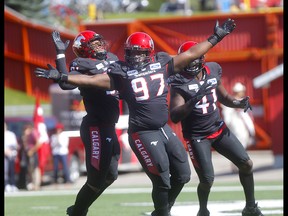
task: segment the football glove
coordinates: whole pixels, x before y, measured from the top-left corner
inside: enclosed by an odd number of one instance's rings
[[[55,68],[52,65],[48,64],[47,63],[48,69],[48,70],[41,68],[36,68],[34,72],[37,78],[38,77],[42,78],[51,79],[57,81],[67,81],[68,78],[66,74],[61,73]]]
[[[52,34],[53,41],[56,49],[56,53],[59,54],[64,54],[68,46],[69,46],[70,40],[68,40],[64,43],[61,39],[60,34],[58,31],[53,31]]]
[[[236,27],[236,25],[235,21],[229,18],[220,26],[219,27],[219,23],[217,19],[214,29],[214,34],[209,37],[208,40],[214,47],[218,42],[219,42],[227,35],[231,33]]]
[[[234,100],[233,103],[241,108],[245,109],[244,110],[245,113],[248,109],[252,110],[252,107],[249,101],[250,97],[248,96],[246,96],[246,97],[240,100]]]

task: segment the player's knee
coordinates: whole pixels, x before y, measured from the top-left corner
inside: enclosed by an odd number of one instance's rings
[[[190,180],[190,174],[183,174],[178,181],[179,181],[180,184],[185,184],[189,182]]]
[[[95,186],[90,185],[92,184],[87,183],[87,186],[93,190],[93,191],[97,193],[101,191],[101,189]]]
[[[200,182],[198,186],[201,190],[210,191],[211,188],[213,184],[213,182],[211,182],[207,183],[209,182],[202,183],[204,182]]]
[[[116,178],[112,178],[106,179],[105,183],[106,187],[110,186],[117,178],[116,176]]]
[[[253,167],[253,163],[251,159],[248,160],[242,163],[238,166],[239,170],[239,172],[243,173],[247,173],[247,174],[251,173]]]
[[[212,186],[214,182],[214,176],[208,176],[210,177],[201,178],[200,180],[200,184],[199,184],[202,188],[202,186],[206,188],[209,188],[209,190]]]

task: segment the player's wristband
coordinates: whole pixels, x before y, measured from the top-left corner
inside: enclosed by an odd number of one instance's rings
[[[64,58],[65,58],[65,54],[57,54],[57,59]]]
[[[214,34],[210,36],[207,40],[214,46],[220,41],[218,37],[216,37],[218,36]]]
[[[68,75],[66,74],[61,74],[60,79],[61,81],[66,82],[68,81]]]

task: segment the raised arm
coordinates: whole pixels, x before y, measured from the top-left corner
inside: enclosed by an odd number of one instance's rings
[[[56,51],[56,59],[55,61],[57,70],[61,73],[68,74],[68,71],[66,65],[66,60],[65,53],[69,45],[70,41],[68,40],[64,43],[61,39],[60,34],[61,33],[57,31],[53,31],[52,34],[53,43],[54,43]],[[77,86],[64,82],[59,81],[58,83],[61,89],[65,90],[69,90],[77,88]]]
[[[177,73],[183,70],[183,68],[189,64],[192,61],[202,56],[218,43],[226,36],[232,32],[235,28],[236,26],[235,21],[229,18],[220,26],[219,25],[218,21],[216,21],[216,23],[214,27],[214,33],[206,40],[197,44],[197,45],[193,46],[188,50],[178,55],[173,57],[174,61],[174,72]]]
[[[92,75],[85,75],[81,74],[77,75],[60,73],[57,69],[52,66],[52,65],[48,64],[48,70],[41,68],[36,68],[34,72],[36,76],[37,77],[55,80],[55,81],[69,83],[78,87],[94,87],[105,90],[114,90],[114,82],[112,78],[110,78],[110,76],[106,74],[99,74],[91,76]]]

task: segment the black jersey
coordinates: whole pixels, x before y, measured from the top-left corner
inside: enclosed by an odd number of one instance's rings
[[[217,100],[216,89],[221,81],[222,69],[218,63],[212,62],[205,63],[203,79],[200,82],[195,79],[185,78],[185,74],[178,74],[170,77],[169,82],[172,88],[182,95],[186,102],[195,95],[199,88],[204,82],[205,79],[212,87],[202,99],[194,106],[192,111],[185,119],[181,121],[182,126],[183,136],[188,139],[200,139],[208,136],[212,134],[218,130],[223,124],[223,120],[221,118],[219,110],[216,104]]]
[[[79,87],[80,93],[83,98],[83,102],[88,116],[92,118],[102,124],[113,124],[118,121],[119,113],[119,99],[117,91],[106,91],[95,88],[89,87]],[[108,66],[112,63],[118,60],[117,56],[109,52],[108,51],[106,60],[100,60],[89,58],[77,58],[71,62],[70,67],[70,71],[90,75],[106,73]]]
[[[168,73],[172,73],[173,67],[172,68],[173,63],[172,59],[167,53],[159,52],[154,57],[153,61],[140,69],[130,68],[127,63],[120,61],[109,66],[108,73],[110,77],[114,80],[115,87],[119,92],[122,98],[127,102],[129,109],[129,131],[134,132],[142,130],[149,130],[158,129],[166,124],[168,120],[168,111],[167,96],[168,92],[167,79],[169,75]],[[171,70],[166,69],[169,66]]]

